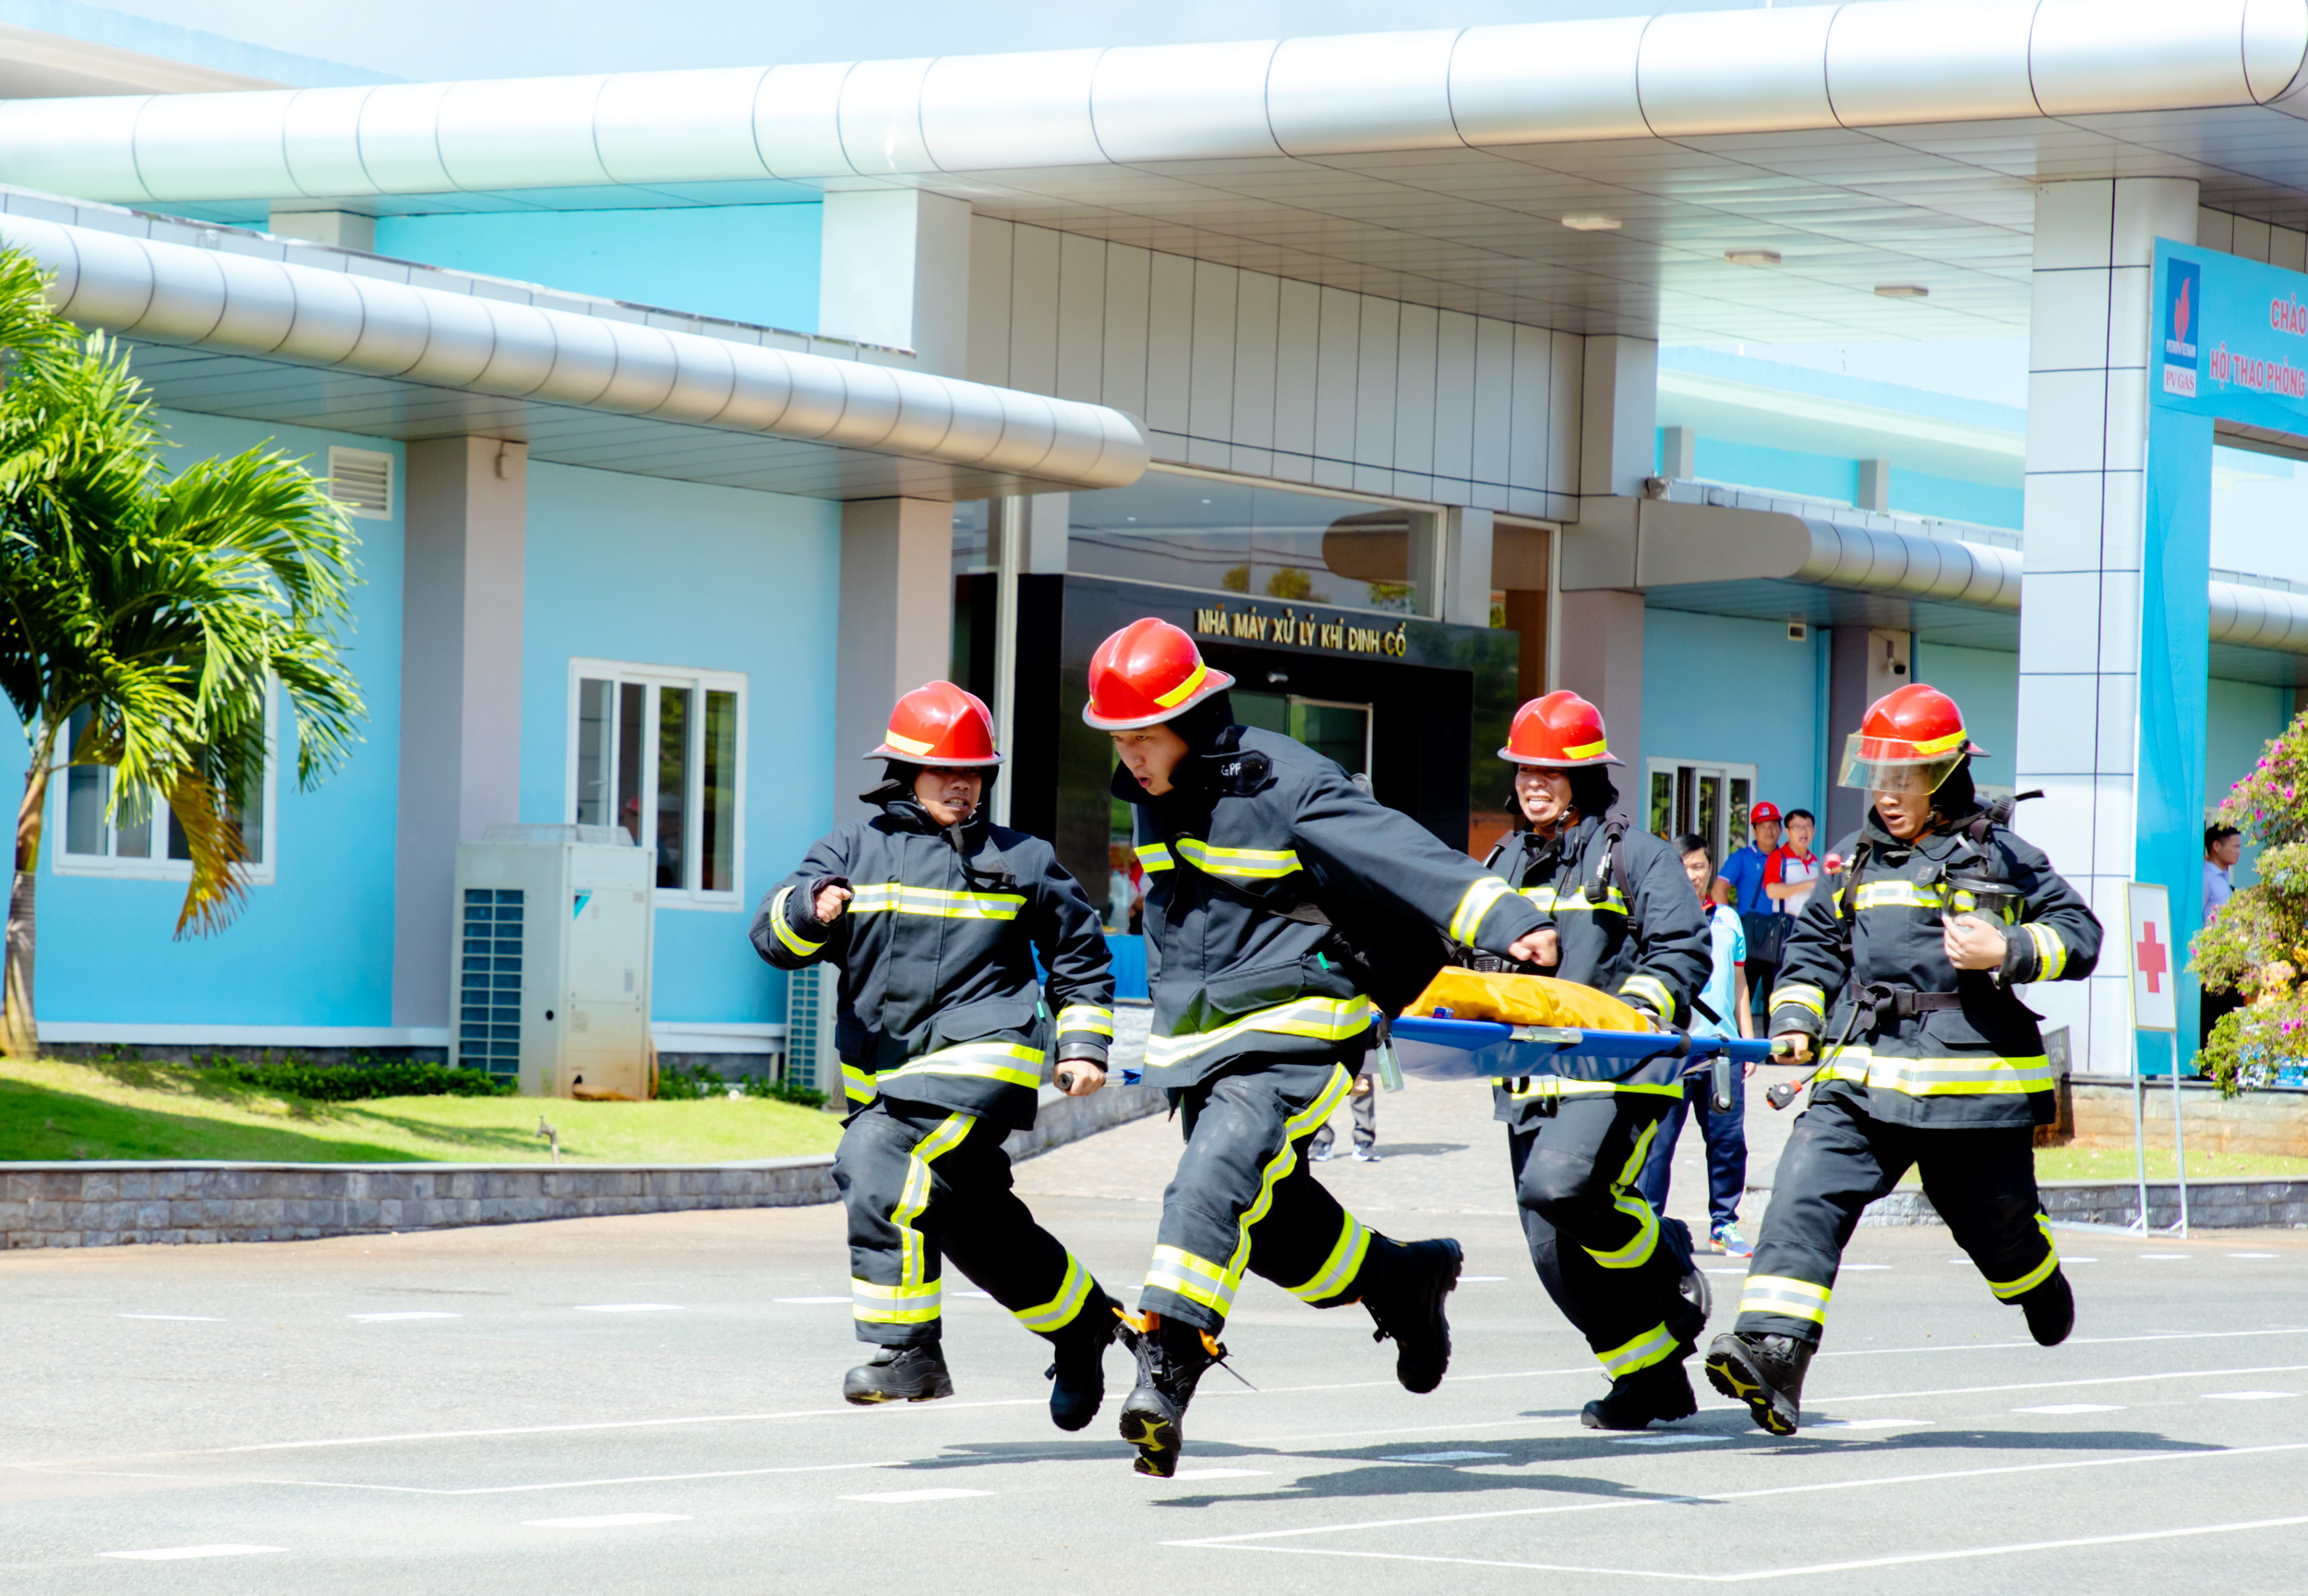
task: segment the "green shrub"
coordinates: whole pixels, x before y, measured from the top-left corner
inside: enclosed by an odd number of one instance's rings
[[[385,1098],[428,1096],[489,1097],[514,1095],[515,1086],[480,1071],[403,1058],[361,1058],[341,1066],[308,1062],[294,1056],[252,1062],[218,1054],[196,1062],[209,1074],[267,1092],[320,1101],[340,1102]]]
[[[697,1063],[660,1063],[655,1095],[658,1100],[694,1100],[726,1097],[731,1086],[737,1086],[744,1096],[785,1101],[810,1108],[821,1108],[826,1099],[823,1093],[759,1075],[748,1075],[730,1081],[707,1066]]]
[[[2191,943],[2191,965],[2206,988],[2237,991],[2246,999],[2246,1005],[2221,1017],[2198,1056],[2198,1068],[2217,1080],[2225,1094],[2273,1081],[2277,1068],[2308,1056],[2308,715],[2302,715],[2269,744],[2253,771],[2233,787],[2218,812],[2222,822],[2236,826],[2265,849],[2258,860],[2259,883],[2236,892],[2216,920],[2199,931]]]

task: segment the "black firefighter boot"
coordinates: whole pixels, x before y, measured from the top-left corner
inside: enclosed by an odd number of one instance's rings
[[[2056,1267],[2051,1274],[2037,1285],[2013,1300],[2023,1308],[2031,1335],[2041,1345],[2050,1348],[2065,1340],[2074,1328],[2075,1307],[2073,1291],[2062,1270]]]
[[[1710,1382],[1721,1394],[1746,1404],[1756,1425],[1773,1435],[1787,1436],[1796,1434],[1799,1424],[1801,1390],[1805,1374],[1815,1350],[1812,1344],[1784,1335],[1729,1332],[1714,1338],[1704,1363]]]
[[[1695,1349],[1713,1303],[1706,1277],[1694,1266],[1691,1239],[1687,1226],[1677,1218],[1660,1220],[1661,1241],[1680,1269],[1674,1303],[1662,1327],[1676,1344],[1670,1357],[1616,1379],[1608,1394],[1585,1405],[1581,1417],[1585,1428],[1638,1431],[1653,1422],[1670,1422],[1696,1413],[1696,1398],[1683,1363]]]
[[[1393,1338],[1397,1345],[1397,1374],[1400,1386],[1419,1395],[1435,1391],[1447,1371],[1452,1351],[1445,1299],[1455,1289],[1462,1266],[1462,1250],[1454,1239],[1430,1239],[1406,1244],[1375,1236],[1359,1284],[1359,1297],[1376,1323],[1373,1339]]]
[[[1202,1374],[1224,1354],[1223,1347],[1195,1326],[1165,1318],[1152,1330],[1132,1328],[1124,1333],[1138,1364],[1136,1384],[1123,1405],[1120,1417],[1121,1436],[1138,1450],[1136,1471],[1166,1479],[1174,1473],[1183,1446],[1182,1418]]]
[[[843,1384],[844,1399],[853,1404],[865,1405],[898,1400],[918,1402],[951,1397],[955,1390],[938,1341],[920,1345],[879,1348],[868,1362],[847,1372]]]
[[[1105,1393],[1102,1359],[1118,1330],[1118,1306],[1101,1293],[1085,1303],[1074,1320],[1050,1337],[1054,1358],[1046,1376],[1052,1381],[1049,1408],[1053,1423],[1063,1431],[1075,1432],[1085,1428],[1096,1416]]]

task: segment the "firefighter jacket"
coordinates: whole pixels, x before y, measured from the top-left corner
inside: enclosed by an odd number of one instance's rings
[[[1340,767],[1286,736],[1233,726],[1220,734],[1214,750],[1182,760],[1168,794],[1153,797],[1118,767],[1112,793],[1137,807],[1138,858],[1147,873],[1145,924],[1148,979],[1154,1011],[1145,1071],[1146,1082],[1174,1091],[1191,1086],[1247,1055],[1316,1058],[1359,1054],[1372,1046],[1382,1013],[1345,959],[1333,925],[1288,916],[1302,905],[1328,906],[1343,924],[1374,913],[1424,939],[1431,926],[1435,966],[1442,962],[1445,936],[1499,954],[1538,925],[1538,916],[1467,856],[1446,846],[1409,816],[1383,806],[1352,784]]]
[[[751,929],[752,944],[769,964],[791,971],[823,960],[841,969],[835,1037],[847,1096],[854,1107],[877,1096],[980,1115],[1016,1129],[1031,1126],[1048,1049],[1103,1062],[1112,1033],[1111,968],[1099,917],[1046,841],[975,817],[958,828],[944,831],[910,796],[886,802],[880,816],[844,824],[812,846],[799,867],[766,896]],[[853,899],[829,925],[814,918],[814,890],[831,879],[851,886]],[[1047,976],[1048,1003],[1034,966],[1037,953]]]
[[[1561,961],[1546,974],[1605,990],[1648,1008],[1671,1024],[1688,1024],[1690,998],[1703,988],[1712,966],[1712,942],[1702,910],[1674,849],[1659,837],[1629,827],[1619,839],[1615,862],[1605,818],[1583,815],[1554,839],[1526,830],[1501,840],[1486,862],[1496,875],[1534,906],[1561,940]],[[1567,1056],[1534,1076],[1496,1083],[1496,1116],[1512,1122],[1553,1097],[1617,1091],[1680,1096],[1682,1062],[1672,1057],[1637,1063]]]
[[[1848,864],[1830,890],[1815,891],[1789,937],[1771,1000],[1771,1033],[1802,1032],[1825,1041],[1821,1090],[1847,1090],[1877,1119],[1919,1127],[2021,1125],[2050,1121],[2053,1081],[2036,1018],[2013,990],[2031,981],[2086,978],[2095,965],[2103,934],[2097,918],[2038,849],[1978,811],[1958,827],[1904,843],[1893,838],[1871,810],[1865,826],[1835,850],[1850,860],[1863,840],[1868,851],[1856,881]],[[1957,971],[1944,956],[1942,915],[1969,904],[1959,879],[1985,867],[2017,894],[2004,924],[2007,955],[1999,971]]]

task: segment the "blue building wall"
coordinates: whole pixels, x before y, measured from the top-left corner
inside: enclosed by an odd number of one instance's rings
[[[343,768],[314,793],[295,788],[293,728],[283,726],[274,838],[275,882],[252,887],[238,920],[220,937],[177,941],[173,932],[185,893],[182,882],[112,879],[55,872],[63,838],[53,788],[40,877],[37,1009],[43,1021],[378,1026],[391,1025],[403,545],[400,522],[358,520],[360,586],[354,594],[355,619],[347,654],[369,708],[365,736]],[[269,443],[326,473],[325,448],[334,444],[390,452],[400,468],[401,447],[391,440],[162,411],[176,462]],[[10,714],[0,774],[7,791],[19,792],[28,759],[21,733]]]
[[[1962,708],[1972,740],[1989,750],[1987,757],[1975,761],[1974,776],[1978,783],[2011,787],[2015,771],[2017,657],[2016,653],[1941,645],[1917,640],[1911,654],[1912,678],[1946,691]]]
[[[821,204],[796,203],[727,207],[425,215],[379,218],[377,228],[377,252],[389,257],[705,316],[805,332],[817,330]]]
[[[1820,727],[1824,718],[1824,633],[1815,630],[1804,642],[1787,642],[1785,624],[1650,608],[1645,615],[1642,751],[1644,756],[1756,764],[1759,797],[1785,809],[1801,806],[1821,812],[1823,796]],[[1635,786],[1643,778],[1630,773],[1622,785]]]
[[[1694,468],[1701,479],[1849,504],[1857,499],[1859,462],[1855,459],[1701,436],[1695,440]],[[2016,530],[2022,525],[2023,489],[1893,467],[1889,486],[1889,508],[1896,513],[1954,520]]]
[[[866,768],[833,747],[840,506],[828,502],[548,464],[532,464],[529,479],[523,663],[522,819],[540,822],[569,821],[570,659],[583,657],[747,674],[742,911],[660,908],[655,926],[654,1018],[668,1021],[782,1021],[784,978],[762,963],[745,940],[751,906],[831,824],[827,772]]]

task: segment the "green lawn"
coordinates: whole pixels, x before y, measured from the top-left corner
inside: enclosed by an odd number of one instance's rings
[[[0,1061],[0,1160],[108,1159],[212,1159],[312,1162],[541,1162],[551,1157],[537,1129],[541,1118],[559,1128],[563,1159],[577,1162],[704,1162],[797,1156],[832,1151],[840,1125],[831,1114],[769,1099],[618,1103],[523,1098],[397,1098],[343,1104],[311,1104],[210,1079],[199,1071],[154,1064]]]
[[[2129,1146],[2117,1148],[2068,1146],[2039,1149],[2036,1155],[2038,1178],[2048,1181],[2122,1181],[2136,1178],[2135,1154]],[[2190,1179],[2256,1177],[2308,1177],[2308,1158],[2221,1154],[2190,1148],[2185,1158]],[[2175,1160],[2168,1140],[2160,1149],[2151,1142],[2146,1150],[2149,1179],[2170,1181],[2174,1177]]]

